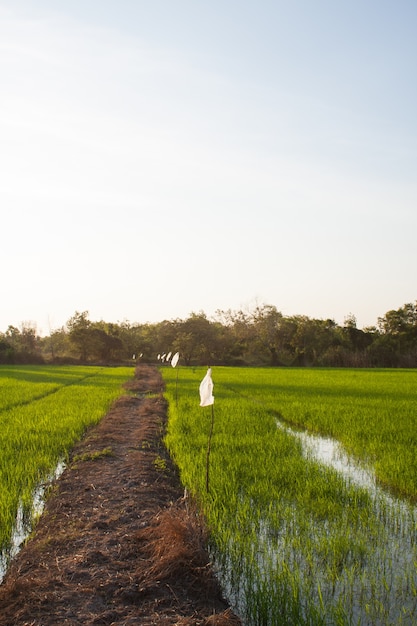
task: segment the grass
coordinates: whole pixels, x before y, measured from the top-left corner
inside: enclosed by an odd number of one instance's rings
[[[104,416],[113,400],[121,394],[121,386],[132,374],[131,368],[67,367],[38,366],[34,367],[2,367],[0,369],[0,448],[2,452],[0,456],[0,552],[4,551],[10,544],[18,510],[21,506],[26,520],[31,521],[34,492],[39,484],[48,480],[60,460],[65,460],[73,444],[82,437],[86,429]]]
[[[298,427],[335,438],[356,458],[371,466],[380,482],[390,486],[394,490],[412,499],[417,500],[417,396],[415,392],[417,385],[417,370],[282,369],[254,369],[240,370],[228,368],[216,368],[217,381],[236,393],[261,403],[277,414],[285,422]]]
[[[289,433],[277,427],[277,418],[291,424],[338,438],[358,457],[371,464],[392,488],[414,499],[416,492],[413,480],[398,481],[398,474],[403,464],[401,453],[415,426],[416,401],[411,389],[417,378],[406,371],[306,370],[289,370],[214,368],[215,424],[210,461],[210,490],[205,489],[205,464],[211,412],[209,407],[199,408],[198,385],[206,370],[181,368],[176,392],[176,373],[170,368],[163,368],[170,410],[166,443],[179,468],[183,484],[201,505],[209,525],[212,549],[226,593],[249,625],[291,624],[412,623],[417,619],[417,553],[415,533],[417,519],[415,511],[407,502],[393,506],[373,494],[346,481],[341,474],[305,456],[300,441]],[[396,471],[389,473],[387,460],[396,464]]]
[[[113,451],[111,447],[107,447],[103,449],[85,453],[81,455],[75,455],[73,459],[75,463],[76,462],[95,461],[105,457],[113,456]]]

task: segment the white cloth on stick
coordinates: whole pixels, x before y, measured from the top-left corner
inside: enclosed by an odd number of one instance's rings
[[[211,376],[211,368],[209,368],[203,380],[201,381],[199,389],[200,393],[200,406],[202,407],[209,406],[214,404],[213,389],[213,382]]]

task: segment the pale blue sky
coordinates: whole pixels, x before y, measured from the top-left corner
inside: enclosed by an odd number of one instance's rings
[[[143,322],[186,317],[203,309],[210,318],[217,309],[248,310],[261,303],[273,304],[284,314],[334,319],[338,324],[353,313],[360,327],[376,324],[378,316],[417,299],[417,75],[417,3],[413,1],[339,0],[236,1],[113,0],[0,0],[0,122],[1,288],[0,331],[32,321],[43,334],[62,325],[77,311],[89,310],[91,320]]]

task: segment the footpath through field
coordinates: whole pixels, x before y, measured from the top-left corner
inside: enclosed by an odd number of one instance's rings
[[[32,537],[14,560],[0,588],[0,626],[101,625],[193,625],[216,626],[238,625],[239,621],[223,600],[209,563],[204,532],[197,515],[184,499],[177,474],[162,442],[168,410],[162,394],[162,380],[157,368],[141,365],[135,370],[135,378],[126,385],[130,393],[121,397],[97,426],[74,448],[69,465],[54,486],[43,514]]]

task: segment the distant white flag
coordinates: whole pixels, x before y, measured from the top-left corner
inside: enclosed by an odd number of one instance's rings
[[[200,406],[202,407],[209,406],[214,404],[213,389],[213,382],[211,376],[211,368],[209,368],[203,380],[201,381],[199,389],[200,393]]]
[[[171,357],[172,353],[171,351],[167,354],[166,359],[166,360],[168,363]]]
[[[171,366],[175,368],[178,362],[179,358],[179,352],[176,352],[172,358],[171,361]]]

